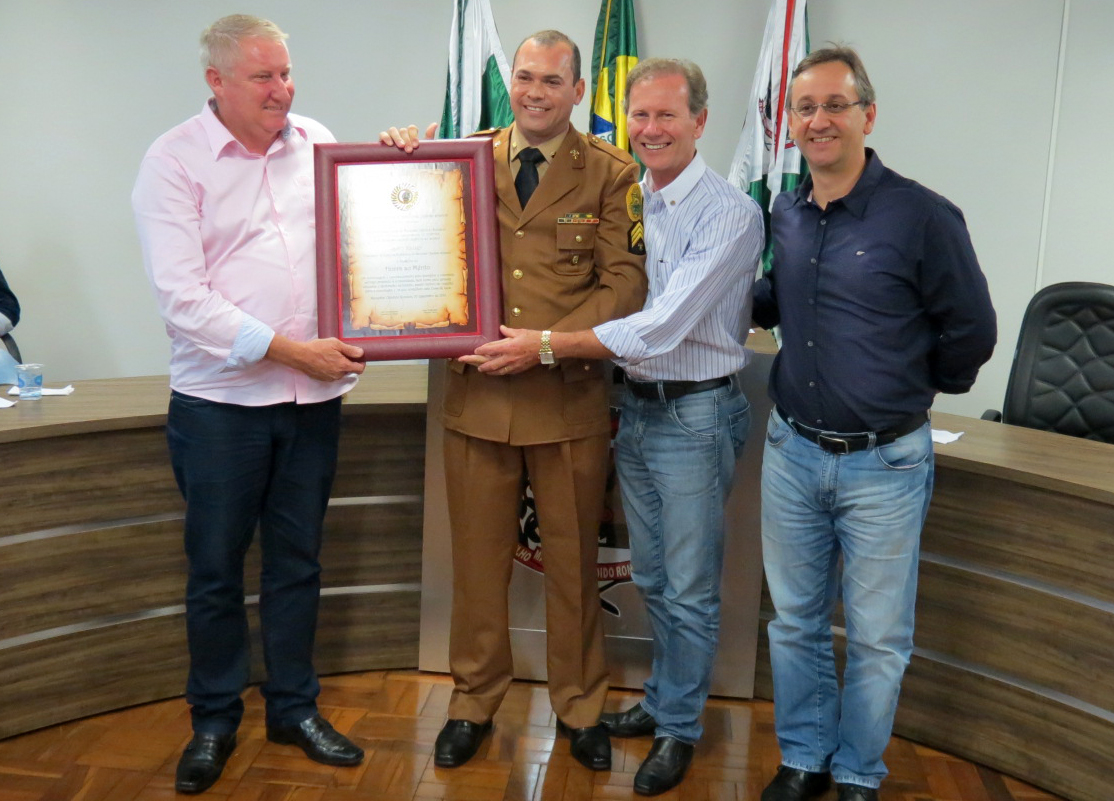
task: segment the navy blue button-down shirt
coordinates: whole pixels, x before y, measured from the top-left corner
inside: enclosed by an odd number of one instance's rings
[[[941,196],[883,166],[873,151],[867,148],[867,165],[851,193],[822,209],[811,200],[812,180],[778,197],[772,213],[773,271],[755,285],[754,322],[766,328],[781,323],[782,345],[772,367],[769,390],[776,405],[805,425],[837,432],[883,431],[930,407],[937,392],[960,393],[968,391],[996,345],[996,316],[961,211]]]

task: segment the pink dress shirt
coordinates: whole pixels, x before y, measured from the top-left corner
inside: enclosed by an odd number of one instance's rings
[[[143,159],[132,197],[145,267],[171,342],[170,387],[182,393],[218,402],[257,407],[285,402],[312,403],[336,398],[356,385],[355,375],[335,382],[321,382],[264,357],[275,332],[301,342],[317,338],[316,267],[313,143],[336,141],[326,128],[310,119],[290,113],[287,128],[264,155],[251,154],[231,135],[207,102],[201,113],[157,138]]]

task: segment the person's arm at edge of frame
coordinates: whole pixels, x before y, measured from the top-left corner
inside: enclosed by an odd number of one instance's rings
[[[20,315],[20,306],[17,298],[10,288],[2,272],[0,272],[0,336],[8,333],[19,323]]]

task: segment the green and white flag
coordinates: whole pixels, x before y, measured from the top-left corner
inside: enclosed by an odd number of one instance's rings
[[[602,0],[595,36],[591,75],[592,81],[590,132],[621,149],[630,151],[624,106],[627,75],[638,62],[636,30],[632,0]]]
[[[778,193],[797,187],[804,176],[800,152],[788,137],[788,110],[786,106],[786,96],[793,68],[809,53],[806,0],[773,0],[766,26],[743,129],[729,173],[729,180],[752,196],[763,208],[767,231],[767,246],[764,258],[764,269],[769,271],[772,248],[769,235],[769,212]]]
[[[503,52],[488,0],[455,0],[450,36],[447,86],[443,113],[438,132],[439,138],[461,138],[481,130],[509,125],[513,119],[508,92],[510,69]]]

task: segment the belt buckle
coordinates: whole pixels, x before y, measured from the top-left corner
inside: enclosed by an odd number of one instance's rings
[[[850,453],[850,443],[845,439],[831,436],[822,433],[817,435],[817,442],[824,450],[837,455],[846,455]]]

